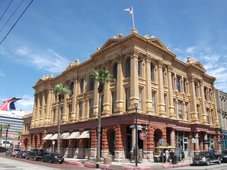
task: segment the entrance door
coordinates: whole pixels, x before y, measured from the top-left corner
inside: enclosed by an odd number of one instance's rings
[[[184,137],[183,140],[183,150],[186,157],[188,156],[189,152],[189,142],[188,137]]]

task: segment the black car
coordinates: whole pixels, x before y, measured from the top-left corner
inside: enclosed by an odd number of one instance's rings
[[[36,153],[35,154],[33,160],[42,160],[43,156],[49,153],[49,152],[42,150],[40,150]]]
[[[27,154],[26,159],[36,160],[40,159],[42,159],[38,156],[43,152],[45,151],[42,149],[32,148],[34,149],[30,149],[32,150]]]
[[[222,152],[222,156],[223,162],[227,162],[227,150],[223,150]]]
[[[0,152],[6,152],[7,149],[6,148],[1,146],[0,148]]]
[[[16,157],[21,158],[26,158],[28,151],[19,151],[16,156]]]
[[[29,159],[33,160],[35,155],[35,153],[34,152],[28,151],[25,157],[25,159]]]
[[[42,157],[42,161],[45,162],[55,163],[56,162],[62,164],[64,161],[64,159],[61,155],[52,153],[48,153],[46,154]]]
[[[203,164],[206,165],[210,165],[210,163],[216,163],[221,164],[222,160],[222,157],[220,153],[212,150],[213,151],[208,151],[200,152],[199,154],[195,155],[195,157],[193,159],[193,164],[195,165],[199,165]]]

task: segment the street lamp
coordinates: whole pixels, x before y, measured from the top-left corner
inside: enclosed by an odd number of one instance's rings
[[[137,122],[137,118],[138,104],[137,102],[134,103],[135,109],[136,119],[136,123],[135,127],[136,133],[135,138],[136,136],[135,147],[135,165],[137,168],[138,160],[137,155],[139,154],[137,153],[138,147],[138,131]]]

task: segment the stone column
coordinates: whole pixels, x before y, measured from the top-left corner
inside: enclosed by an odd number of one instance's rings
[[[76,79],[75,81],[74,79],[73,91],[72,106],[72,118],[73,122],[77,121],[76,116],[77,112],[76,111],[76,104],[77,100],[76,100],[78,92],[78,87],[79,83],[78,85],[78,79]]]
[[[176,117],[174,114],[174,109],[173,98],[173,94],[172,79],[172,70],[173,70],[172,66],[168,66],[168,83],[169,97],[169,116],[171,119],[175,119]]]
[[[41,95],[42,95],[41,111],[39,122],[39,125],[43,126],[45,123],[45,115],[46,117],[45,112],[45,108],[44,110],[45,102],[45,91],[43,91]]]
[[[172,129],[170,135],[170,145],[174,147],[176,147],[176,142],[175,129]]]
[[[145,109],[147,114],[154,114],[154,112],[152,110],[152,97],[151,82],[151,72],[150,63],[148,59],[146,61],[146,85],[145,91],[146,89],[145,95],[146,93],[146,109]]]
[[[201,123],[206,124],[207,124],[207,117],[205,103],[204,90],[204,86],[202,80],[200,83],[200,87],[201,101]]]
[[[63,113],[61,113],[63,118],[62,122],[66,123],[67,119],[67,114],[68,116],[67,112],[68,114],[67,109],[67,100],[69,96],[69,94],[65,94],[64,97],[63,109]]]
[[[47,93],[47,97],[46,110],[46,117],[45,124],[46,126],[50,125],[50,123],[51,117],[50,119],[51,113],[51,108],[52,104],[51,95],[51,89],[48,89]]]
[[[161,116],[165,116],[165,109],[164,98],[164,94],[163,79],[163,62],[161,61],[159,61],[158,69],[159,73],[158,80],[159,78],[159,91],[158,89],[159,93],[159,105],[158,103],[159,109],[159,115]]]
[[[197,131],[195,134],[195,152],[199,152],[200,148],[199,150],[199,135]]]
[[[122,69],[122,65],[121,61],[122,63],[121,59],[118,63],[117,68],[117,82],[116,87],[117,85],[116,93],[117,91],[116,100],[116,111],[120,113],[124,111],[124,107],[123,103],[124,105],[123,98],[124,89],[123,86],[123,78]]]
[[[131,62],[129,63],[131,63],[130,68],[131,66],[130,73],[130,103],[129,110],[134,110],[135,108],[134,104],[137,103],[139,103],[139,96],[138,79],[138,53],[134,51],[132,54],[131,58]]]
[[[110,103],[111,95],[110,86],[110,82],[106,82],[105,85],[104,91],[104,95],[103,110],[103,115],[110,115],[110,107],[111,107]]]
[[[98,81],[95,81],[94,90],[94,104],[93,108],[94,112],[92,113],[96,116],[94,117],[98,117],[99,107],[99,99],[98,88],[99,84]]]
[[[192,123],[196,123],[200,122],[198,120],[198,114],[196,102],[195,89],[194,79],[191,77],[189,77],[189,82],[190,98],[190,109],[191,121]]]
[[[208,140],[208,136],[206,132],[204,135],[204,141],[207,141]],[[204,145],[206,145],[204,147],[205,151],[208,151],[208,144],[205,143]]]

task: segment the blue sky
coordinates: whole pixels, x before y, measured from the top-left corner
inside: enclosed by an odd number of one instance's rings
[[[0,46],[0,103],[4,99],[12,97],[22,97],[22,100],[17,102],[17,108],[22,109],[28,113],[32,111],[34,91],[32,87],[42,76],[50,74],[57,75],[61,73],[66,67],[70,63],[78,59],[83,62],[109,39],[114,35],[121,33],[125,36],[129,34],[132,26],[131,15],[123,10],[133,5],[134,9],[135,25],[140,35],[153,35],[158,38],[177,55],[177,58],[185,62],[188,55],[202,63],[207,70],[207,74],[216,77],[215,87],[227,93],[227,24],[226,20],[227,16],[227,0],[138,0],[34,0],[32,4]],[[13,1],[5,14],[2,14],[11,0],[0,0],[0,20],[0,39],[1,41],[31,0],[24,0],[22,4],[8,22],[8,20],[21,1]]]

